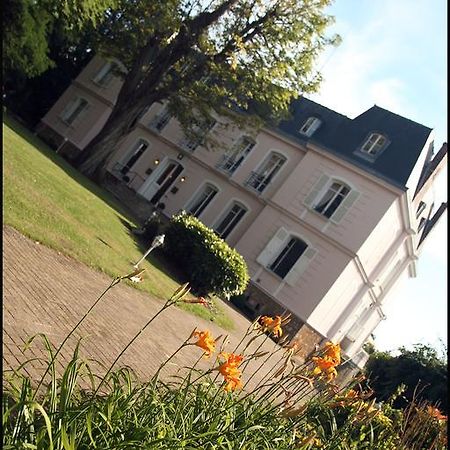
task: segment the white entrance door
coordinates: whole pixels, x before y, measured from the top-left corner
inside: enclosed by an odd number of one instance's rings
[[[147,179],[138,190],[138,194],[142,196],[153,203],[157,203],[157,202],[172,184],[175,180],[176,176],[184,169],[178,162],[169,159],[165,159],[161,164]]]

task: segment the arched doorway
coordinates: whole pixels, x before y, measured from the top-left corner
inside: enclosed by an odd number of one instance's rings
[[[176,161],[169,159],[165,159],[155,172],[148,177],[138,191],[139,194],[151,202],[151,203],[156,205],[162,197],[172,185],[176,179],[184,169],[182,165]]]

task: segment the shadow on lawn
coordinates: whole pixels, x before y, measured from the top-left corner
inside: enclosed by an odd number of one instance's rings
[[[115,199],[113,195],[97,184],[83,175],[67,161],[63,157],[59,155],[23,124],[14,117],[9,114],[4,114],[3,121],[8,126],[16,133],[39,151],[43,155],[63,170],[68,175],[83,187],[102,200],[117,212],[116,215],[124,227],[126,231],[133,240],[138,250],[142,255],[150,246],[151,242],[142,237],[135,235],[132,231],[140,222],[131,210]],[[162,249],[155,249],[147,258],[156,268],[166,273],[179,283],[184,283],[188,280],[183,273],[171,263],[165,254]],[[112,248],[110,244],[97,235],[97,239],[107,246]]]
[[[188,279],[187,275],[173,263],[171,261],[162,248],[156,248],[147,256],[147,260],[157,269],[164,272],[180,284],[186,283]],[[134,234],[132,230],[136,228],[129,222],[117,215],[118,218],[127,231],[130,237],[134,240],[136,247],[143,255],[149,248],[151,246],[152,238],[141,236]],[[163,233],[163,229],[159,227],[157,234]]]
[[[91,180],[86,177],[61,156],[59,155],[29,129],[9,113],[5,113],[3,117],[3,122],[21,137],[37,149],[42,154],[58,166],[68,175],[83,187],[102,200],[129,220],[130,225],[134,223],[138,224],[140,222],[131,210],[122,204],[109,192]]]

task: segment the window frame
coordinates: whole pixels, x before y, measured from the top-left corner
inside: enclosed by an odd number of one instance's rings
[[[314,116],[311,116],[307,118],[307,119],[303,124],[299,130],[299,133],[308,137],[311,137],[314,133],[320,126],[322,122],[318,117]]]
[[[351,186],[341,180],[335,178],[331,178],[331,179],[320,193],[317,200],[314,203],[312,208],[314,211],[327,219],[331,220],[349,194],[352,190]],[[341,198],[338,204],[334,209],[330,215],[325,214],[330,208],[338,197],[340,195],[342,195],[342,189],[347,189],[347,191]],[[333,190],[333,185],[338,184],[339,186],[337,190],[335,189],[331,196],[327,201],[325,205],[320,205],[322,203],[329,192]],[[321,206],[321,210],[317,209]]]
[[[257,145],[256,141],[252,138],[246,135],[241,135],[238,139],[232,148],[232,151],[229,153],[225,153],[221,158],[217,166],[221,170],[227,174],[233,175],[245,160],[255,147]],[[244,146],[245,141],[248,143]]]
[[[184,136],[179,143],[180,147],[186,151],[193,153],[197,148],[197,147],[203,143],[205,138],[214,128],[218,122],[213,116],[210,121],[207,121],[203,123],[196,123],[193,119],[192,124],[192,128],[200,135],[196,138],[194,137],[190,138],[184,134]]]
[[[310,245],[305,241],[297,236],[289,234],[288,238],[283,244],[273,260],[267,267],[268,271],[269,270],[280,278],[284,280],[289,273],[299,261],[302,257]],[[275,270],[280,268],[285,260],[288,258],[289,254],[294,247],[296,243],[303,244],[303,248],[298,256],[292,263],[287,270],[283,268],[285,271],[284,275],[282,275]],[[291,243],[293,242],[292,246],[287,250],[286,249]]]
[[[271,182],[272,183],[274,181],[281,171],[282,167],[288,162],[288,157],[282,153],[275,150],[270,150],[266,155],[264,159],[250,175],[247,179],[245,183],[249,187],[260,194],[264,192]],[[267,170],[266,168],[269,164],[273,156],[277,156],[280,157],[279,161],[282,161],[277,167],[254,184],[252,179],[257,180],[257,177],[260,177],[264,174],[260,173]],[[259,186],[255,186],[256,183]],[[260,189],[261,185],[263,187]]]
[[[369,161],[373,161],[379,157],[383,153],[390,143],[390,141],[387,135],[378,131],[371,131],[366,137],[363,142],[357,150],[357,153],[361,156],[369,160]],[[377,145],[380,139],[384,139],[384,143],[382,145],[378,146],[378,150],[375,152],[371,152]],[[375,139],[368,149],[365,148],[370,144],[370,142],[375,136]]]
[[[140,136],[135,140],[133,145],[129,151],[124,154],[122,158],[120,158],[119,162],[120,166],[119,171],[124,177],[129,172],[130,172],[132,168],[139,160],[150,147],[151,149],[151,144],[149,140],[144,138]],[[123,171],[128,165],[131,160],[140,150],[143,144],[146,144],[146,146],[135,161],[130,165],[125,173]]]
[[[228,237],[235,231],[237,226],[245,216],[250,210],[248,206],[239,199],[232,199],[227,205],[212,228],[218,236],[225,240]],[[234,216],[226,226],[224,231],[220,234],[217,229],[229,215],[232,211],[235,206],[240,207],[240,211]],[[242,210],[243,213],[236,222],[233,222],[235,218],[239,215]],[[230,223],[233,223],[231,229],[229,229]]]
[[[189,201],[188,201],[183,209],[189,214],[197,218],[201,216],[211,203],[220,191],[219,187],[210,181],[207,181],[201,185],[195,192],[191,197]],[[194,213],[190,212],[193,207],[198,201],[208,187],[213,189],[215,191],[213,195],[208,199],[207,203],[203,206],[203,202],[207,199],[206,198],[198,205],[196,209],[202,209],[198,213],[198,210]]]
[[[148,124],[149,128],[154,131],[158,133],[161,133],[171,120],[172,116],[169,111],[167,107],[163,107],[162,109],[151,118]],[[158,128],[157,124],[161,124],[162,121],[162,125]]]
[[[92,79],[93,83],[102,88],[107,88],[111,83],[115,76],[113,72],[116,67],[118,67],[117,63],[111,60],[105,62]],[[105,70],[101,77],[99,75]],[[107,68],[105,72],[106,66]]]
[[[90,107],[90,102],[84,97],[76,95],[75,98],[70,101],[65,107],[59,116],[64,123],[69,126],[73,126],[76,121],[80,118],[80,114],[82,115],[83,111],[85,111]],[[76,115],[74,115],[83,100],[86,104],[78,111]],[[78,106],[77,104],[78,101]]]

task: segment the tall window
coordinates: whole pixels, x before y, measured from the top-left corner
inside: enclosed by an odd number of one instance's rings
[[[180,143],[181,147],[188,151],[193,152],[203,141],[208,132],[212,130],[212,129],[216,123],[215,119],[211,119],[200,123],[193,121],[192,130],[198,135],[194,137],[184,137]]]
[[[300,129],[300,133],[305,135],[309,137],[317,130],[321,123],[320,119],[319,119],[315,117],[309,117]]]
[[[272,271],[282,278],[284,278],[296,263],[303,254],[307,248],[307,244],[299,239],[291,237],[287,244],[282,250],[277,257],[269,267]]]
[[[255,145],[254,141],[248,137],[245,136],[240,138],[233,150],[230,154],[225,154],[219,163],[218,167],[231,175],[237,169]]]
[[[333,182],[321,199],[314,208],[315,210],[323,215],[328,218],[330,218],[341,204],[344,199],[348,194],[350,192],[350,188],[338,182]]]
[[[61,116],[62,120],[69,125],[73,124],[76,119],[81,116],[82,112],[86,111],[88,106],[88,101],[81,97],[77,97],[73,102],[71,102],[63,112]]]
[[[277,153],[271,153],[267,159],[258,171],[252,172],[246,184],[253,188],[259,192],[263,192],[263,191],[278,172],[287,159],[285,157]]]
[[[195,197],[191,202],[187,210],[188,213],[198,218],[200,215],[208,205],[218,192],[217,188],[209,184],[207,184]]]
[[[99,85],[103,87],[106,87],[110,83],[113,78],[114,74],[114,70],[116,66],[117,65],[113,62],[108,62],[103,65],[103,67],[97,73],[93,79],[94,82]]]
[[[149,124],[149,127],[156,131],[161,132],[165,127],[171,119],[171,115],[166,107],[161,112],[155,115],[152,119]]]
[[[244,206],[239,203],[235,202],[229,209],[220,222],[215,228],[217,234],[224,239],[228,236],[245,214],[247,210]]]
[[[372,133],[367,139],[361,148],[361,152],[374,156],[381,152],[386,146],[388,142],[387,138],[380,134],[376,133]]]
[[[134,147],[132,151],[128,154],[126,158],[123,166],[120,171],[124,175],[128,173],[132,167],[142,155],[148,147],[150,145],[144,140],[140,139]]]

